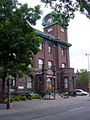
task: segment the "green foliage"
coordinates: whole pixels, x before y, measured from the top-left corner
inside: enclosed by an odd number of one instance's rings
[[[14,101],[20,101],[20,96],[15,96],[13,97]]]
[[[10,100],[11,101],[21,101],[19,100],[23,101],[26,101],[27,99],[27,97],[25,96],[13,96],[15,97],[11,97]]]
[[[68,98],[69,96],[68,92],[63,92],[65,93],[60,93],[59,92],[60,96]]]
[[[37,20],[40,19],[40,13],[41,15],[40,6],[36,6],[35,8],[28,8],[28,5],[26,4],[22,5],[18,4],[17,0],[0,0],[0,69],[0,78],[2,78],[2,83],[4,87],[4,81],[8,74],[16,78],[16,76],[20,77],[24,74],[27,74],[31,72],[33,65],[33,55],[37,53],[39,50],[39,46],[41,42],[41,38],[39,37],[38,36],[35,29],[31,27],[31,25],[35,25]],[[32,67],[29,67],[30,66]]]
[[[73,19],[75,15],[75,12],[78,11],[83,14],[86,15],[90,20],[90,0],[60,0],[58,3],[58,0],[42,0],[40,1],[46,4],[46,5],[50,5],[53,10],[54,10],[54,15],[53,13],[54,19],[57,23],[58,24],[62,25],[64,27],[68,27],[70,19]]]
[[[28,100],[32,100],[32,94],[34,93],[30,92],[27,94],[27,98]]]
[[[88,78],[88,73],[86,69],[81,69],[78,75],[80,77],[76,78],[76,82],[80,84],[88,84],[89,76]]]
[[[25,96],[20,96],[20,100],[25,101],[27,100],[27,97]]]
[[[10,101],[26,101],[28,98],[28,100],[37,99],[42,99],[41,95],[40,95],[37,93],[29,93],[27,97],[22,95],[20,96],[15,96],[10,98]]]
[[[42,98],[39,94],[35,93],[33,94],[32,95],[32,99],[41,99]]]
[[[44,92],[36,91],[36,93],[40,95],[42,97],[44,97],[46,94],[46,92]]]
[[[10,99],[11,102],[15,100],[14,99],[12,96]]]

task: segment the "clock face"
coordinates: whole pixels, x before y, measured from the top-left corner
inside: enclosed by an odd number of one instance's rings
[[[47,14],[43,19],[42,21],[42,25],[45,26],[51,25],[53,22],[53,18],[51,14]]]
[[[52,22],[52,18],[49,18],[47,21],[48,24],[51,24]]]
[[[53,23],[53,21],[51,17],[46,20],[46,24],[49,25]]]

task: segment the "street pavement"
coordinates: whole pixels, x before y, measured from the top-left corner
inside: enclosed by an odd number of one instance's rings
[[[12,109],[6,110],[1,110],[0,108],[0,114],[6,114],[18,112],[30,111],[40,109],[49,108],[53,107],[51,108],[58,106],[69,106],[71,104],[75,104],[83,102],[83,103],[87,101],[90,101],[90,97],[88,96],[81,96],[73,97],[65,98],[59,97],[57,96],[55,100],[42,100],[44,99],[38,100],[30,100],[24,101],[14,102],[14,107]]]

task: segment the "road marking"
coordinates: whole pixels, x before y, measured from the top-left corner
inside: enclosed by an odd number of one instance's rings
[[[86,108],[84,107],[80,107],[78,108],[70,109],[69,112],[78,110]]]

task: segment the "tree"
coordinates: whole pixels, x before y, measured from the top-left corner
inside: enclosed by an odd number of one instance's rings
[[[56,21],[56,23],[61,25],[65,27],[69,27],[68,26],[71,18],[72,20],[75,16],[75,12],[78,11],[82,13],[83,14],[85,14],[90,20],[90,0],[40,0],[44,3],[46,3],[46,5],[50,5],[53,10],[54,8],[54,12],[52,14],[54,17],[54,21]]]
[[[4,95],[4,91],[5,81],[8,75],[10,75],[16,78],[17,75],[20,76],[23,74],[27,74],[30,72],[33,65],[33,55],[37,53],[39,51],[39,47],[41,40],[40,36],[39,38],[38,36],[35,29],[31,27],[31,25],[35,25],[37,20],[40,19],[40,13],[41,15],[40,6],[36,6],[35,8],[28,8],[28,5],[26,4],[23,5],[19,4],[17,0],[0,0],[0,77],[2,80],[2,95]]]
[[[76,83],[80,84],[83,85],[81,84],[86,84],[87,86],[89,78],[88,75],[88,73],[86,69],[81,69],[79,73],[78,74],[78,78],[76,78]]]

